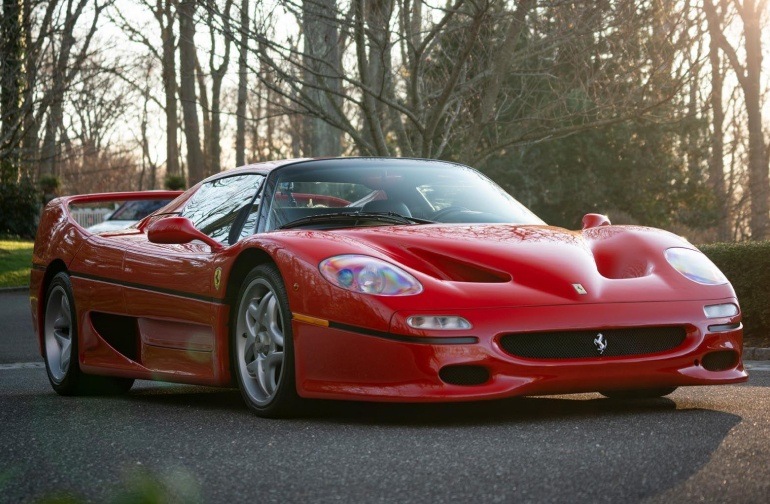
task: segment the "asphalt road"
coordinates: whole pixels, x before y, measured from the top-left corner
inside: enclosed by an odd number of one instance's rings
[[[317,403],[311,416],[292,420],[264,420],[249,413],[236,391],[141,382],[124,398],[63,398],[52,392],[33,343],[25,293],[0,293],[0,502],[34,502],[47,497],[73,495],[82,500],[98,502],[150,493],[181,502],[588,502],[768,502],[770,482],[770,364],[756,366],[747,385],[680,388],[668,399],[620,402],[589,394],[453,405],[415,406],[328,402]],[[30,367],[12,365],[33,362]]]

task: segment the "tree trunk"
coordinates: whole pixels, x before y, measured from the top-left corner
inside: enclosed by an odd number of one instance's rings
[[[207,150],[208,156],[207,168],[211,174],[221,172],[221,95],[222,83],[229,66],[231,45],[233,37],[230,18],[233,0],[226,0],[222,17],[222,28],[225,46],[221,64],[216,67],[214,54],[216,48],[214,35],[216,28],[213,15],[209,13],[209,29],[211,33],[212,50],[209,59],[209,65],[212,83],[211,98],[210,127]]]
[[[2,119],[0,127],[0,183],[15,182],[19,173],[19,149],[21,118],[19,107],[22,89],[22,74],[23,46],[21,20],[22,11],[20,0],[3,0],[3,6],[0,33],[0,59],[3,63],[0,79],[0,118]]]
[[[195,33],[195,22],[194,17],[197,3],[193,0],[182,0],[179,6],[180,28],[179,50],[180,54],[180,86],[179,91],[183,112],[187,152],[187,168],[189,185],[193,185],[202,180],[204,167],[200,139],[199,124],[197,110],[195,69],[196,51],[194,39]]]
[[[471,133],[467,139],[460,158],[460,162],[472,163],[475,159],[475,153],[484,131],[493,118],[498,98],[502,87],[505,74],[509,71],[508,64],[510,57],[515,51],[516,46],[525,27],[526,17],[535,6],[535,0],[523,0],[517,4],[502,44],[497,50],[489,69],[490,76],[484,87],[480,102],[474,115]]]
[[[68,11],[61,39],[59,53],[56,58],[52,77],[51,104],[47,118],[41,152],[40,175],[56,175],[58,151],[56,139],[62,124],[64,95],[67,84],[66,79],[71,50],[75,42],[73,31],[79,12],[75,15],[70,11]]]
[[[730,238],[730,218],[728,200],[725,187],[724,172],[724,123],[725,115],[723,105],[723,79],[719,49],[719,45],[715,37],[710,37],[709,50],[709,58],[711,66],[711,94],[710,98],[712,114],[711,156],[709,163],[709,181],[717,201],[718,213],[718,230],[717,240],[727,242]],[[706,15],[710,32],[718,31],[720,23],[710,15]]]
[[[249,0],[242,0],[241,4],[240,19],[240,36],[238,78],[238,85],[236,115],[236,166],[242,166],[246,164],[245,159],[246,110],[248,74],[247,63],[248,48],[249,12]]]
[[[173,28],[174,22],[173,0],[165,0],[164,11],[159,13],[158,20],[161,25],[162,49],[162,76],[165,95],[166,137],[166,152],[167,156],[166,167],[167,175],[180,176],[178,144],[177,93],[175,50],[175,37]]]
[[[338,77],[341,67],[339,44],[338,23],[334,18],[337,11],[336,0],[303,0],[303,13],[304,55],[306,68],[304,72],[304,92],[319,111],[305,118],[304,128],[308,150],[305,154],[313,157],[328,156],[337,156],[341,154],[341,132],[324,119],[337,117],[341,101],[338,96],[341,90],[341,83]]]
[[[762,13],[757,7],[754,0],[745,0],[741,14],[744,24],[746,59],[746,67],[744,91],[748,122],[749,144],[749,180],[751,200],[751,215],[750,224],[753,240],[763,240],[769,237],[768,221],[769,217],[768,194],[770,187],[762,120],[761,83],[762,58],[760,17]]]
[[[757,4],[755,0],[745,0],[742,6],[736,3],[736,8],[744,27],[743,33],[746,58],[745,65],[741,64],[735,49],[727,40],[721,26],[710,34],[717,42],[731,64],[743,92],[746,111],[749,140],[748,164],[750,207],[749,225],[752,239],[763,240],[770,236],[768,191],[770,190],[770,179],[768,175],[768,160],[766,156],[762,120],[761,86],[760,82],[762,57],[760,19],[766,1]],[[718,19],[715,6],[709,0],[703,4],[707,17],[713,22]],[[720,2],[724,9],[727,2]]]
[[[198,97],[202,114],[202,121],[203,137],[202,148],[203,170],[203,176],[206,177],[212,174],[210,159],[210,144],[212,143],[211,128],[211,108],[208,101],[207,90],[205,79],[201,66],[196,53],[196,60],[195,64],[196,72],[196,77],[199,92]]]

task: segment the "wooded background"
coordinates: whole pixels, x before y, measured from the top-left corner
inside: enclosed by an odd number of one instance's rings
[[[767,122],[768,74],[761,65],[770,40],[761,36],[768,19],[768,0],[517,0],[339,0],[3,0],[0,64],[2,126],[0,130],[0,190],[28,187],[59,194],[188,186],[215,172],[247,163],[290,157],[353,155],[429,157],[459,161],[481,169],[549,223],[575,228],[585,212],[606,212],[615,223],[636,223],[668,228],[696,242],[770,239],[768,160],[770,153]]]

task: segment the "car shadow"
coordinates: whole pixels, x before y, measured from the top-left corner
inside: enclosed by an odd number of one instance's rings
[[[590,393],[571,396],[523,397],[485,401],[453,403],[406,404],[350,402],[342,401],[310,401],[302,415],[317,421],[332,423],[413,426],[442,426],[509,423],[534,421],[557,418],[569,418],[650,413],[676,410],[676,404],[673,400],[665,398],[638,400],[610,400]]]
[[[676,392],[668,399],[609,400],[595,394],[530,397],[469,403],[397,404],[307,400],[304,414],[288,419],[274,420],[257,417],[244,405],[238,390],[141,382],[127,396],[60,398],[54,394],[17,396],[6,404],[8,418],[23,418],[14,439],[21,440],[13,453],[33,452],[21,461],[57,460],[59,444],[34,441],[45,432],[65,433],[79,461],[110,460],[118,454],[121,461],[154,459],[173,465],[182,460],[192,467],[215,456],[216,463],[197,474],[204,489],[236,473],[235,495],[272,489],[275,481],[252,478],[263,467],[276,467],[306,495],[324,495],[348,502],[363,494],[371,501],[392,501],[408,494],[393,494],[394,489],[408,490],[411,501],[637,502],[681,486],[712,461],[734,429],[741,424],[742,417],[713,407],[713,396],[699,399],[685,391]]]
[[[557,418],[569,418],[589,416],[608,416],[676,411],[676,402],[668,398],[644,399],[607,399],[595,393],[554,396],[526,397],[469,402],[433,403],[388,403],[328,400],[304,400],[299,412],[286,421],[311,420],[316,423],[343,424],[419,426],[443,426],[505,423]],[[249,411],[237,390],[173,384],[160,384],[156,382],[150,386],[134,389],[124,399],[167,406],[209,410],[227,410],[253,416],[255,421],[263,420]]]
[[[379,474],[383,481],[360,478],[347,479],[345,484],[362,492],[371,492],[373,487],[412,486],[436,476],[431,471],[450,471],[454,476],[442,479],[442,488],[431,487],[431,500],[447,501],[473,487],[495,488],[510,501],[521,495],[540,496],[556,502],[593,501],[636,502],[680,486],[707,465],[732,430],[741,423],[741,416],[701,406],[681,391],[670,398],[622,400],[604,398],[597,394],[528,397],[467,403],[405,404],[309,400],[302,414],[288,419],[275,420],[259,418],[244,406],[238,391],[193,387],[171,386],[154,389],[138,389],[126,397],[127,401],[183,408],[192,415],[197,408],[201,421],[238,426],[236,431],[261,432],[267,439],[285,444],[289,453],[302,452],[292,464],[309,479],[320,470],[308,462],[320,457],[324,471],[330,471],[328,460],[345,461],[342,467],[355,461],[358,474]],[[270,460],[275,455],[255,441],[254,449]],[[241,435],[223,434],[243,442]]]

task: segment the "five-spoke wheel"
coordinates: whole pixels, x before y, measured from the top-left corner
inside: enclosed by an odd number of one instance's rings
[[[69,368],[72,351],[73,327],[72,309],[63,285],[57,283],[52,288],[49,293],[45,318],[45,328],[44,333],[45,337],[46,359],[52,381],[60,383],[66,378]]]
[[[106,377],[87,375],[81,372],[78,361],[78,338],[77,323],[73,292],[69,277],[66,273],[61,272],[54,276],[48,287],[43,322],[43,339],[45,363],[50,383],[56,392],[62,395],[91,394],[111,394],[128,392],[135,380],[128,378]]]
[[[240,390],[247,404],[258,413],[264,416],[283,416],[293,412],[298,401],[295,384],[290,315],[287,296],[280,274],[274,265],[265,264],[254,268],[244,280],[238,297],[231,337],[233,366]]]

